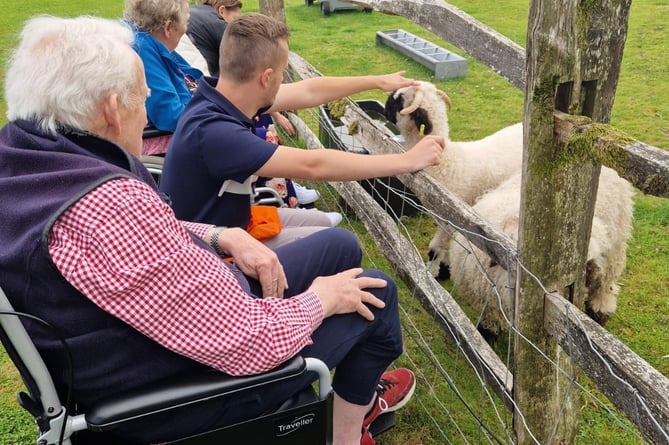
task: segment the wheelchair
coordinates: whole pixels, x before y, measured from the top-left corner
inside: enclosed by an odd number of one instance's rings
[[[218,398],[231,397],[244,392],[285,384],[311,371],[317,375],[318,393],[312,385],[286,401],[273,411],[241,422],[191,436],[175,438],[164,444],[173,445],[221,445],[231,443],[241,443],[269,445],[332,445],[332,423],[333,395],[329,368],[321,361],[314,358],[296,356],[274,369],[262,374],[252,376],[234,377],[213,370],[199,374],[176,376],[150,386],[120,393],[98,402],[84,412],[71,411],[60,399],[49,371],[20,320],[24,317],[46,323],[29,314],[14,311],[4,291],[0,288],[0,341],[20,374],[27,392],[19,391],[17,398],[18,404],[33,416],[38,432],[36,445],[98,445],[119,444],[111,435],[115,428],[175,410],[183,409],[196,404]],[[395,412],[387,412],[378,417],[370,427],[370,433],[375,437],[395,426]]]
[[[283,384],[308,372],[315,372],[318,377],[318,395],[311,386],[284,403],[275,412],[193,436],[177,438],[166,443],[184,445],[201,445],[234,443],[307,445],[332,443],[332,394],[329,368],[321,361],[313,358],[295,357],[269,372],[249,377],[235,377],[214,371],[196,375],[178,376],[148,387],[120,393],[99,402],[82,413],[71,412],[59,398],[50,374],[40,355],[20,321],[21,316],[36,319],[28,314],[15,312],[4,292],[0,288],[0,339],[11,360],[19,371],[27,392],[19,392],[18,403],[34,417],[38,431],[37,445],[96,445],[115,442],[109,435],[118,427],[140,419],[149,419],[153,416],[217,398],[231,397],[244,391]]]

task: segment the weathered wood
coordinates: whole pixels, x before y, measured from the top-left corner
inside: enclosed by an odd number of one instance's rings
[[[636,141],[621,147],[628,155],[626,167],[624,171],[619,173],[641,191],[646,194],[667,198],[669,198],[669,152],[659,148],[637,141]],[[609,142],[604,140],[598,140],[597,144],[604,144]]]
[[[263,14],[277,19],[285,23],[286,23],[284,4],[283,0],[259,0],[259,11]]]
[[[392,219],[357,182],[332,182],[330,183],[361,220],[384,255],[393,265],[395,270],[425,308],[452,338],[456,345],[462,345],[463,351],[508,408],[512,409],[511,396],[513,386],[513,376],[477,330],[449,293],[429,275],[422,258],[411,243],[403,236],[396,224]],[[299,117],[291,113],[288,118],[305,142],[306,147],[310,149],[325,149],[317,137]]]
[[[493,256],[503,254],[506,249],[516,251],[512,241],[493,230],[488,231],[483,221],[476,222],[478,216],[469,207],[462,203],[439,184],[433,182],[429,176],[423,173],[398,176],[409,188],[416,191],[424,205],[428,208],[463,227],[493,240],[493,246],[498,242],[503,244],[499,253],[494,247],[477,246]],[[569,353],[580,357],[587,364],[580,364],[596,384],[605,385],[604,381],[612,377],[601,377],[604,372],[594,369],[598,365],[606,370],[610,368],[621,369],[640,369],[635,363],[631,364],[620,358],[623,354],[617,352],[620,348],[618,340],[614,342],[608,337],[601,337],[603,330],[574,306],[570,306],[574,314],[578,314],[579,323],[584,327],[586,337],[597,337],[596,343],[604,358],[603,363],[590,364],[588,351],[592,349],[588,346],[585,350],[580,346],[584,342],[572,342],[568,348],[569,337],[560,337],[565,328],[556,320],[555,309],[546,309],[544,328],[549,332],[554,332],[556,340]],[[350,123],[354,122],[357,129],[355,137],[372,153],[395,153],[403,150],[398,144],[388,138],[385,132],[379,131],[378,125],[373,121],[354,102],[350,101],[343,118]],[[656,176],[666,177],[667,153],[639,142],[631,142],[621,149],[629,153],[628,160],[630,164],[638,163],[642,167],[635,167],[651,177],[657,171]],[[433,280],[429,279],[426,286],[408,283],[426,307],[439,308],[440,318],[448,320],[446,332],[453,326],[461,326],[464,320],[458,321],[458,317],[451,317],[447,314],[455,314],[460,309],[451,308],[450,296],[434,296],[433,292],[441,293],[444,289],[439,286],[432,288]],[[490,370],[489,381],[505,382],[507,391],[512,388],[509,372],[492,357],[487,357],[485,352],[472,353],[471,357],[480,356]],[[293,80],[317,76],[321,74],[297,55],[291,54],[291,76]],[[650,411],[656,419],[666,419],[666,389],[657,390],[657,398],[643,388],[640,394],[658,404],[658,408],[652,407]],[[569,132],[559,124],[561,113],[552,110],[556,123],[553,129],[558,142],[567,143]],[[317,137],[302,123],[304,129],[291,119],[300,134],[307,142],[307,146],[315,147],[320,144]],[[611,380],[610,388],[615,392],[616,384],[637,386],[633,375],[620,371],[621,381]],[[661,437],[652,435],[652,420],[644,419],[649,428],[639,423],[635,413],[629,418],[639,425],[639,429],[651,437]],[[351,204],[358,215],[364,215],[369,207],[377,204],[373,201],[362,204]],[[612,401],[624,412],[629,413],[623,404],[629,401],[611,397]],[[381,221],[388,217],[384,212],[371,217],[371,225],[375,226],[374,220]],[[381,247],[389,235],[374,235],[375,240]],[[486,345],[465,347],[469,350],[486,351]],[[412,246],[391,249],[401,252],[414,251]],[[459,334],[454,337],[458,341],[470,336],[465,332],[466,337]],[[406,281],[408,272],[400,270],[400,276]],[[612,145],[610,140],[598,141],[597,144]],[[555,261],[550,252],[546,254],[547,261]],[[348,193],[337,184],[337,189],[342,194]],[[543,301],[542,292],[538,292],[536,299]],[[387,243],[392,247],[399,242],[393,240]],[[416,283],[427,278],[419,274],[420,279],[415,279]],[[629,166],[624,171],[633,172],[635,168]],[[543,394],[539,394],[542,405],[545,398]],[[383,227],[395,225],[382,222]],[[479,237],[474,237],[471,241],[476,243]],[[502,397],[508,405],[509,398]],[[356,197],[359,192],[363,196],[361,191],[353,192]],[[646,371],[642,371],[640,375],[642,379]],[[587,370],[589,366],[594,367],[592,371]],[[477,337],[471,336],[476,344]],[[666,439],[657,443],[667,443]],[[384,254],[389,255],[384,247]],[[422,264],[420,259],[415,264]],[[347,198],[353,202],[357,199]],[[378,230],[369,228],[370,232]],[[612,347],[606,348],[609,343]],[[666,435],[666,422],[664,427]],[[661,383],[663,389],[665,383]]]
[[[293,52],[289,52],[289,65],[285,76],[291,81],[294,82],[304,79],[323,76],[320,72],[300,56]]]
[[[463,11],[441,0],[368,0],[360,1],[356,0],[352,2],[368,8],[372,8],[383,13],[403,16],[463,50],[508,80],[519,89],[523,89],[525,84],[525,51],[521,46],[494,30],[488,27]]]
[[[669,152],[634,140],[608,124],[595,124],[590,119],[582,117],[575,117],[562,112],[554,112],[554,131],[559,142],[568,144],[573,134],[592,134],[584,137],[592,144],[590,148],[592,158],[615,170],[645,194],[669,198]]]
[[[532,0],[529,13],[524,123],[525,143],[518,249],[522,262],[541,282],[541,287],[531,275],[519,275],[516,298],[515,325],[521,334],[514,337],[514,398],[519,408],[514,414],[514,430],[518,445],[541,443],[572,443],[576,434],[579,414],[579,396],[569,381],[576,378],[576,369],[569,375],[555,373],[555,365],[569,371],[569,357],[560,351],[559,345],[545,333],[543,325],[543,287],[560,292],[580,308],[585,307],[585,267],[594,206],[591,196],[596,196],[600,165],[593,160],[589,148],[559,143],[554,132],[554,111],[587,116],[598,122],[608,122],[615,92],[626,33],[630,0],[604,0],[596,2],[582,2],[575,0]]]
[[[546,294],[545,299],[545,311],[544,322],[546,330],[550,333],[574,361],[608,398],[655,444],[669,444],[669,379],[663,375],[617,339],[562,297],[556,294]]]

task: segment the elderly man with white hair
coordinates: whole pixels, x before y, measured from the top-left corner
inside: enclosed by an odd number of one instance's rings
[[[416,381],[407,369],[384,370],[403,352],[395,283],[379,271],[362,271],[360,247],[352,233],[332,227],[272,252],[241,229],[179,221],[158,192],[151,176],[138,159],[146,117],[144,105],[148,92],[141,60],[131,48],[133,33],[119,22],[87,17],[68,19],[38,16],[26,24],[8,70],[5,85],[9,122],[0,131],[0,246],[0,284],[15,309],[44,319],[61,333],[72,355],[73,401],[84,409],[97,399],[183,373],[199,372],[211,368],[234,375],[251,375],[271,369],[297,354],[319,358],[336,371],[334,378],[334,444],[374,443],[366,428],[382,411],[396,409],[408,401]],[[275,389],[209,403],[147,424],[139,422],[131,429],[118,429],[117,443],[166,441],[259,415],[311,384],[307,378]],[[60,345],[43,327],[27,319],[25,325],[51,372],[61,394],[67,386]],[[221,260],[220,255],[233,256],[233,264]]]

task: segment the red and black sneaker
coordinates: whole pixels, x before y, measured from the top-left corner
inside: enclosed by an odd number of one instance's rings
[[[383,413],[396,411],[405,405],[409,401],[413,394],[416,384],[415,376],[412,371],[404,368],[399,368],[386,372],[382,375],[377,387],[375,400],[370,410],[364,417],[361,441],[361,445],[375,445],[375,441],[369,432],[369,426]]]

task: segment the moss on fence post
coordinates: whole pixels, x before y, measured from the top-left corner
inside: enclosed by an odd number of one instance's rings
[[[598,152],[595,146],[605,127],[598,124],[574,125],[584,131],[570,135],[568,144],[557,139],[555,128],[555,111],[587,116],[597,123],[608,123],[615,92],[626,33],[630,0],[572,1],[551,2],[544,0],[532,0],[528,30],[525,118],[526,141],[518,249],[523,265],[542,281],[540,286],[529,274],[519,274],[515,316],[515,324],[519,334],[514,340],[514,398],[519,409],[514,412],[514,429],[517,445],[541,443],[568,444],[573,443],[579,418],[579,397],[573,389],[579,373],[566,354],[544,329],[544,290],[557,291],[583,310],[585,297],[585,267],[592,216],[601,160],[616,164],[625,160],[609,151]]]

